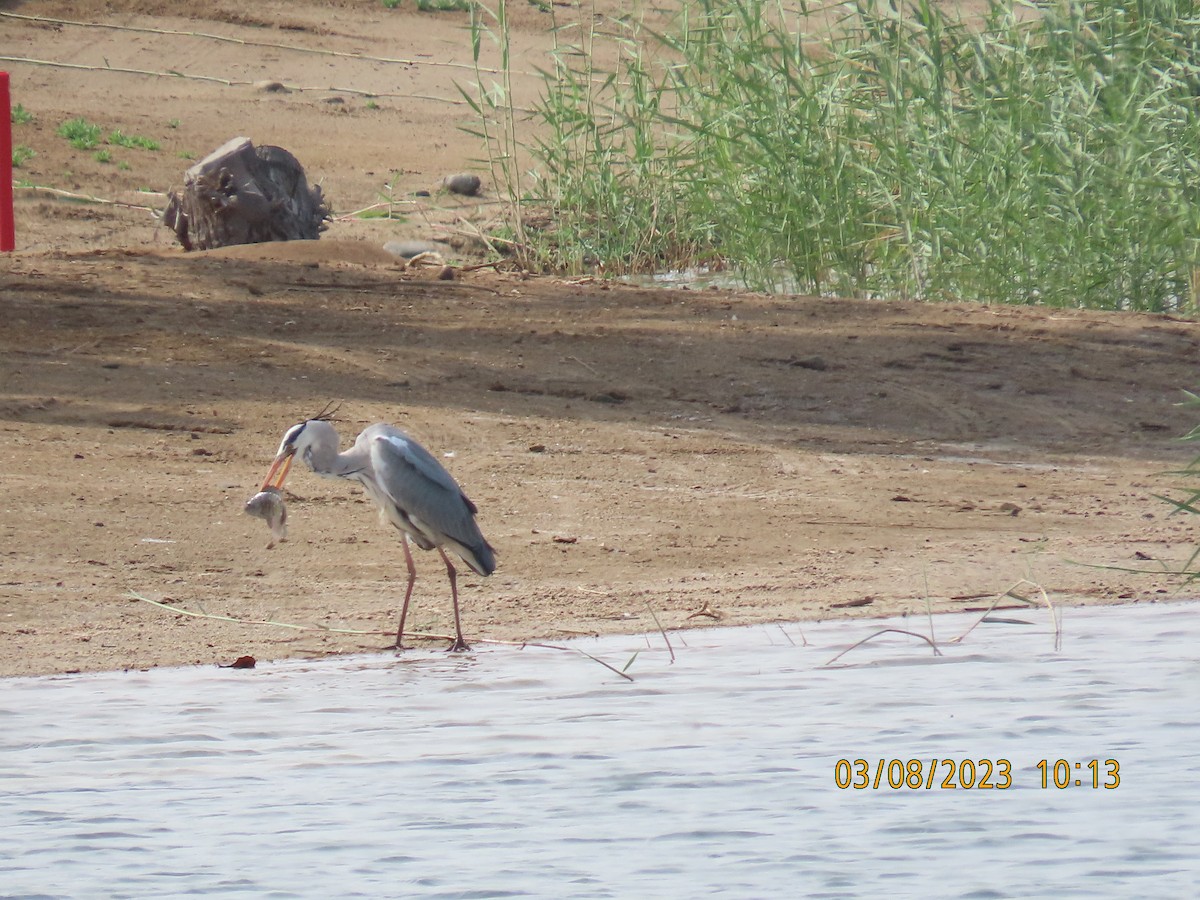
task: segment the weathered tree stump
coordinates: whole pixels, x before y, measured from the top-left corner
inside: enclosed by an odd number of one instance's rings
[[[237,136],[187,170],[182,193],[171,192],[163,217],[164,224],[173,230],[185,250],[203,250],[232,245],[277,241],[317,239],[330,213],[319,186],[309,187],[303,167],[289,151],[273,146],[254,147],[249,139]]]

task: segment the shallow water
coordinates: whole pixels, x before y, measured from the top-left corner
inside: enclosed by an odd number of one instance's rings
[[[1200,753],[1196,723],[1200,683],[1200,604],[1065,610],[1059,653],[1046,611],[996,614],[1033,624],[984,624],[935,659],[924,642],[898,635],[877,639],[824,667],[836,653],[885,624],[929,633],[924,618],[708,630],[673,635],[673,665],[659,635],[588,640],[574,644],[620,668],[634,655],[631,684],[577,653],[488,647],[454,658],[438,651],[262,665],[256,670],[200,668],[0,680],[0,897],[620,897],[1191,897],[1200,885]],[[846,758],[925,760],[977,760],[1011,760],[1010,789],[943,789],[944,763],[931,789],[849,789],[835,785],[835,763]],[[1053,762],[1080,762],[1083,787],[1053,788]],[[1120,787],[1092,789],[1086,763],[1094,758],[1101,784],[1112,778],[1103,760],[1119,761]],[[961,633],[975,616],[935,618],[939,642]],[[1035,765],[1050,760],[1048,790]]]

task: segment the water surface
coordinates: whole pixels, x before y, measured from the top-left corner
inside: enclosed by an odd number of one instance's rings
[[[675,897],[1191,897],[1200,889],[1200,754],[1196,721],[1200,687],[1200,604],[1065,610],[1062,649],[1056,652],[1047,611],[1000,614],[1032,623],[983,625],[935,658],[923,641],[896,635],[870,642],[827,667],[834,654],[885,625],[929,632],[924,618],[707,630],[673,635],[674,664],[659,635],[588,640],[575,645],[621,668],[633,657],[630,683],[574,652],[486,647],[463,657],[427,650],[316,662],[284,661],[249,670],[198,668],[0,680],[0,896],[9,897]],[[1002,760],[1012,762],[1009,789],[887,788],[841,789],[834,783],[837,760],[893,760]],[[1036,764],[1065,759],[1085,785],[1043,789]],[[1092,789],[1086,763],[1117,759],[1120,787]],[[933,620],[939,642],[961,633],[976,616],[943,616]]]

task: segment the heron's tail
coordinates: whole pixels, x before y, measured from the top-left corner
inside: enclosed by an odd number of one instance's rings
[[[493,547],[485,540],[481,539],[479,543],[472,547],[464,549],[469,552],[461,556],[471,569],[481,576],[487,576],[493,573],[496,567],[495,552]]]

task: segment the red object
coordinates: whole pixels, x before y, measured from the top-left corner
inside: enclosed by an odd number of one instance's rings
[[[12,156],[13,148],[12,139],[9,76],[7,72],[0,72],[0,138],[0,252],[12,252],[15,247],[15,228],[13,206],[12,173]]]

